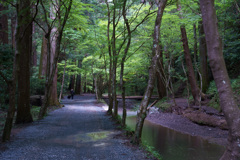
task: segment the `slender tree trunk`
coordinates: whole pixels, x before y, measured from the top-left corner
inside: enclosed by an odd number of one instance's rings
[[[194,100],[194,101],[197,105],[200,101],[200,90],[197,84],[197,82],[195,76],[192,62],[189,48],[188,43],[188,41],[185,27],[183,26],[181,26],[181,32],[183,45],[184,51],[185,61],[186,61],[188,80],[190,84],[191,88],[191,92],[193,96]]]
[[[123,111],[122,116],[122,126],[125,127],[126,125],[126,119],[127,113],[126,108],[125,95],[125,91],[124,78],[123,80],[124,76],[124,65],[128,51],[130,47],[131,41],[131,34],[130,25],[126,16],[126,6],[127,0],[124,0],[123,6],[123,10],[122,12],[125,24],[127,29],[127,33],[128,39],[127,45],[124,51],[124,54],[121,61],[121,65],[120,78],[120,84],[122,92]]]
[[[7,14],[2,14],[0,17],[0,26],[1,24],[0,33],[0,45],[1,43],[5,44],[8,44],[8,18]],[[4,7],[1,3],[0,6],[0,11],[3,11],[7,9],[8,8]]]
[[[75,94],[81,94],[82,92],[81,79],[81,74],[80,72],[78,76],[77,74],[76,85],[75,90]],[[82,60],[78,60],[78,68],[82,68]]]
[[[200,94],[200,90],[197,84],[196,78],[195,77],[193,65],[192,63],[190,49],[189,50],[187,35],[186,30],[184,25],[181,25],[180,30],[181,28],[181,36],[183,44],[184,54],[185,59],[187,68],[187,77],[191,87],[191,92],[194,99],[195,104],[199,104],[201,99]],[[181,7],[180,0],[178,0],[177,7],[180,12],[181,10]],[[180,13],[180,18],[183,19],[181,11]]]
[[[222,44],[220,36],[218,30],[216,11],[214,5],[214,0],[200,0],[200,5],[203,21],[204,30],[207,44],[208,56],[210,65],[216,85],[218,90],[220,102],[221,107],[228,125],[229,130],[228,139],[228,144],[227,148],[225,152],[221,158],[221,160],[240,160],[240,112],[232,90],[230,81],[223,56]]]
[[[61,101],[63,90],[64,82],[65,78],[66,64],[67,60],[65,58],[64,72],[63,71],[62,81],[60,93],[59,98],[59,103]]]
[[[12,49],[15,50],[16,50],[16,37],[15,39],[16,33],[16,25],[17,27],[16,20],[16,15],[15,15],[11,17],[11,41]]]
[[[41,54],[39,68],[39,79],[43,79],[46,75],[47,69],[47,51],[48,53],[47,48],[47,37],[46,39],[44,35],[43,37],[42,42]]]
[[[108,87],[108,91],[109,107],[107,113],[111,115],[112,115],[113,104],[112,91],[112,55],[111,50],[110,35],[110,26],[111,22],[110,17],[111,15],[109,5],[107,0],[105,0],[106,5],[107,3],[108,13],[108,21],[107,32],[108,42],[108,46],[109,60],[110,58],[109,65],[109,72]]]
[[[16,42],[17,56],[19,56],[17,64],[18,64],[17,69],[18,73],[18,102],[17,113],[16,122],[17,124],[22,123],[28,123],[33,121],[30,111],[30,62],[32,42],[31,36],[32,34],[32,19],[30,9],[30,0],[20,0],[18,1],[17,14],[17,18],[18,24],[16,36]]]
[[[31,65],[33,66],[37,66],[37,44],[36,39],[33,38],[32,47],[32,52]],[[33,36],[36,32],[35,29],[36,31],[35,25],[33,22]]]
[[[84,80],[84,85],[83,90],[85,94],[87,91],[87,76],[85,71]]]
[[[163,82],[166,81],[166,78],[164,74],[163,61],[163,52],[161,44],[160,46],[160,57],[158,62],[157,63],[157,74],[156,72],[157,80],[157,87],[159,99],[161,99],[166,96],[166,84]]]
[[[116,24],[117,26],[116,21],[116,11],[115,0],[113,0],[114,5],[113,8],[113,18],[112,22],[113,21],[112,42],[113,59],[112,72],[112,94],[114,106],[114,110],[113,117],[117,117],[118,115],[118,107],[116,91],[117,87],[116,89],[116,74],[118,57],[116,49]]]
[[[198,80],[198,69],[197,66],[198,68],[197,63],[198,59],[197,52],[198,54],[197,45],[197,33],[196,24],[193,25],[194,39],[194,49],[193,47],[194,55],[194,61],[195,75],[196,80]]]
[[[161,0],[158,4],[158,8],[157,15],[154,28],[153,41],[152,55],[154,55],[152,59],[151,65],[149,71],[149,76],[148,85],[144,95],[144,97],[141,103],[140,108],[137,115],[137,122],[135,132],[133,139],[133,143],[139,144],[141,141],[142,128],[143,128],[144,121],[146,117],[147,108],[151,97],[155,82],[155,77],[157,70],[157,61],[159,61],[160,53],[159,39],[160,35],[160,29],[163,12],[167,2],[167,0]]]
[[[207,90],[209,86],[210,81],[209,80],[208,61],[207,63],[207,50],[206,41],[205,37],[204,32],[202,21],[200,21],[199,24],[199,50],[200,66],[200,73],[202,77],[202,92],[205,93],[206,93]]]

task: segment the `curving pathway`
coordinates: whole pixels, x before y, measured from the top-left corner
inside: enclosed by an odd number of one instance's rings
[[[103,103],[99,103],[95,100],[94,95],[86,95],[80,96],[75,96],[73,100],[64,99],[62,103],[66,106],[52,112],[44,119],[40,121],[37,121],[21,130],[16,136],[13,141],[6,144],[7,149],[4,151],[0,151],[0,160],[136,160],[146,159],[146,157],[141,151],[129,146],[125,145],[125,140],[118,138],[119,132],[114,124],[108,116],[106,116],[106,110],[107,106]]]

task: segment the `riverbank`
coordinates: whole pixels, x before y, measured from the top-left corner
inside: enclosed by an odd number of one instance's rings
[[[225,146],[227,145],[227,141],[228,131],[226,130],[221,129],[217,127],[213,127],[205,125],[200,125],[193,122],[187,118],[182,115],[179,115],[175,113],[162,112],[155,109],[152,109],[149,113],[146,119],[148,121],[152,123],[160,125],[177,131],[182,133],[187,134],[194,136],[198,136],[204,139],[210,141],[208,142],[213,143]],[[137,100],[127,100],[126,102],[126,106],[131,116],[133,112],[133,110],[136,111],[136,110],[139,105],[141,101]],[[121,112],[122,100],[118,99],[119,108],[119,112]],[[187,106],[186,102],[180,101],[182,102],[177,105],[183,106],[183,105]],[[105,99],[105,102],[108,103],[108,99]]]

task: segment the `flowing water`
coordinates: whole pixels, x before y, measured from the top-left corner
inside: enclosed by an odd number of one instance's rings
[[[146,120],[145,119],[142,136],[142,141],[147,144],[154,147],[162,156],[164,160],[218,160],[221,156],[223,153],[225,149],[223,146],[218,145],[209,143],[205,140],[199,137],[181,133],[177,131],[158,125],[152,123]],[[135,115],[127,118],[127,124],[131,129],[135,129],[136,119]]]

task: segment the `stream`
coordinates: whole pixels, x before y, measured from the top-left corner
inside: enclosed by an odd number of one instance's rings
[[[161,155],[163,159],[164,160],[217,160],[221,157],[225,150],[224,146],[222,146],[215,144],[209,143],[208,141],[196,136],[193,136],[186,134],[158,125],[157,125],[146,120],[145,119],[142,135],[142,142],[150,146],[153,146]],[[136,120],[136,116],[131,116],[129,117],[128,117],[126,122],[128,126],[129,127],[134,130],[135,128]]]

